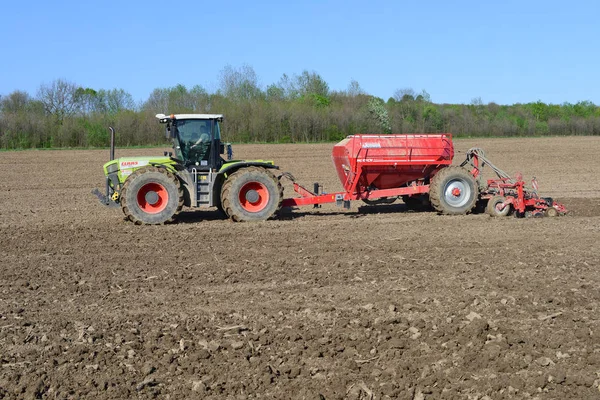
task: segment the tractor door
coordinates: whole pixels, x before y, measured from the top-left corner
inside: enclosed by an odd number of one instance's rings
[[[211,169],[219,168],[218,161],[218,143],[215,147],[215,121],[208,119],[188,119],[184,120],[178,120],[174,121],[177,131],[177,136],[182,157],[186,167],[189,169],[193,168],[200,171],[207,171]],[[219,143],[221,139],[216,139]],[[221,132],[218,132],[219,137]]]
[[[219,171],[224,162],[220,155],[222,154],[221,141],[220,124],[218,120],[211,120],[211,138],[212,136],[210,159],[210,165],[214,171]]]

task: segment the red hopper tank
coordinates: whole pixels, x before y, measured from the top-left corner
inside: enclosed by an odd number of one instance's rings
[[[349,193],[358,193],[370,190],[398,188],[419,180],[427,179],[439,169],[452,163],[454,152],[451,134],[427,134],[377,135],[360,134],[350,136],[335,145],[332,152],[332,156],[336,171],[345,191]]]

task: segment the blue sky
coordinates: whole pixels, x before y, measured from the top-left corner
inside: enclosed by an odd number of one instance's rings
[[[282,74],[300,74],[304,69],[318,72],[334,90],[344,90],[354,78],[367,93],[388,99],[397,89],[411,87],[417,92],[425,89],[435,103],[469,103],[478,96],[485,103],[509,104],[541,100],[550,103],[576,102],[585,99],[600,105],[600,1],[431,1],[423,2],[393,1],[195,1],[166,2],[144,1],[67,1],[51,2],[35,0],[30,2],[5,2],[2,7],[3,20],[0,26],[3,50],[0,65],[0,94],[5,95],[15,90],[23,90],[35,95],[40,84],[62,78],[84,87],[103,89],[121,88],[131,93],[136,100],[145,100],[154,88],[183,84],[190,88],[198,83],[211,92],[218,88],[220,70],[227,65],[238,67],[246,64],[254,68],[263,87],[278,81]]]

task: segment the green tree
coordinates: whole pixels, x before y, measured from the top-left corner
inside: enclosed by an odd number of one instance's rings
[[[367,105],[369,112],[371,116],[376,122],[385,134],[391,134],[392,130],[388,113],[387,109],[385,108],[385,104],[383,100],[379,98],[375,97],[371,97]]]
[[[314,71],[310,72],[305,69],[300,75],[296,77],[296,88],[300,96],[313,95],[324,97],[328,97],[329,93],[329,87],[325,80],[317,73]]]
[[[101,100],[102,104],[102,110],[110,115],[114,115],[123,111],[132,111],[136,109],[135,101],[130,93],[122,89],[116,89],[104,90],[102,89],[98,91],[98,96]]]
[[[2,97],[0,100],[0,111],[6,113],[10,113],[25,112],[31,100],[31,98],[27,92],[17,90],[11,93],[7,96]]]
[[[230,65],[226,65],[220,72],[220,90],[224,96],[236,100],[248,100],[260,97],[262,93],[258,83],[258,78],[253,68],[247,65],[244,65],[238,68],[235,68]]]

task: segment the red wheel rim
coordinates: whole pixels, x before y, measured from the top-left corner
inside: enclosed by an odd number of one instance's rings
[[[165,187],[161,184],[152,182],[154,183],[148,183],[142,186],[138,192],[137,197],[138,206],[143,211],[149,214],[158,214],[166,208],[168,201],[168,193]]]
[[[269,201],[269,194],[268,190],[265,185],[259,182],[250,182],[243,185],[239,193],[239,200],[241,207],[245,210],[249,212],[258,212],[264,209],[267,205]],[[254,201],[253,197],[256,197],[256,200]]]

